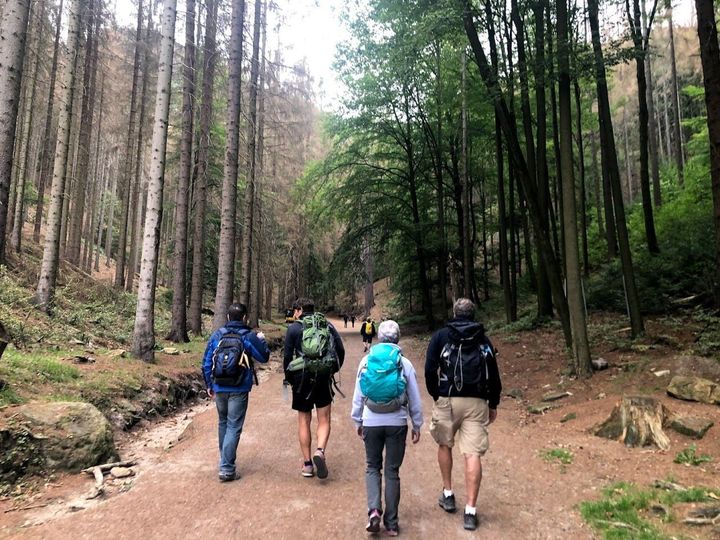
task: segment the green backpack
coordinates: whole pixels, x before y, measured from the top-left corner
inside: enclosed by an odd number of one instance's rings
[[[320,313],[314,313],[303,318],[299,321],[303,327],[300,356],[296,357],[288,366],[289,371],[307,370],[312,373],[329,375],[335,372],[338,362],[335,352],[333,339],[325,316]]]

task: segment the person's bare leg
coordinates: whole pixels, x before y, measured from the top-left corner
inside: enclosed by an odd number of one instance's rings
[[[301,450],[304,462],[309,462],[311,459],[311,449],[312,439],[311,430],[312,412],[302,412],[298,411],[298,436]]]
[[[453,463],[452,448],[442,445],[438,445],[438,461],[443,482],[443,486],[444,490],[452,491],[452,471]]]
[[[331,404],[325,407],[317,409],[317,413],[318,423],[317,432],[318,448],[325,450],[329,439],[331,428]]]
[[[482,466],[480,456],[465,454],[465,479],[466,487],[467,505],[471,507],[476,507],[477,500],[482,478]]]

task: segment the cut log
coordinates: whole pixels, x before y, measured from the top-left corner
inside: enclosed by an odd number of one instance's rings
[[[663,450],[667,450],[669,446],[669,439],[662,429],[667,419],[671,416],[665,407],[657,399],[646,396],[625,397],[616,405],[608,419],[594,429],[594,435],[610,439],[622,441],[628,447],[638,447],[654,445]]]

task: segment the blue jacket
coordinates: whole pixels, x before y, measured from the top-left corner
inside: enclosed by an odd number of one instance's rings
[[[222,336],[229,332],[237,333],[244,336],[244,343],[247,352],[255,362],[265,363],[269,360],[270,352],[268,346],[265,340],[259,338],[256,333],[251,331],[247,325],[239,321],[229,321],[225,326],[220,328],[212,334],[209,340],[204,354],[202,367],[206,388],[211,389],[216,393],[248,393],[252,388],[254,380],[252,372],[248,370],[240,385],[236,386],[224,386],[218,385],[213,382],[211,377],[212,369],[212,358]]]

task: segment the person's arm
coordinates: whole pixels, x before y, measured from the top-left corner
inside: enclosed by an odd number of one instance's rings
[[[488,371],[489,379],[488,384],[489,390],[488,405],[491,410],[496,410],[500,400],[502,390],[502,386],[496,358],[497,354],[496,350],[488,338],[488,344],[494,352],[488,363]]]
[[[247,342],[249,346],[251,355],[254,360],[260,363],[265,363],[269,360],[270,352],[267,342],[259,337],[255,332],[249,332],[246,336]]]
[[[206,389],[212,389],[212,358],[217,345],[217,337],[218,331],[212,334],[208,341],[203,358],[202,368]]]
[[[333,325],[329,324],[330,333],[331,333],[334,343],[335,350],[337,357],[339,368],[343,367],[345,356],[345,352],[344,345],[341,338],[339,334]]]
[[[297,323],[291,323],[288,327],[285,338],[284,343],[283,368],[286,371],[290,362],[294,359],[296,335],[296,331]]]
[[[412,431],[419,432],[424,422],[422,410],[422,402],[418,385],[416,372],[413,366],[409,360],[403,358],[403,370],[407,381],[408,407],[408,411],[410,415],[412,424]]]
[[[437,400],[439,396],[439,369],[440,365],[439,361],[440,353],[440,333],[436,332],[430,340],[426,354],[425,369],[424,367],[426,388],[428,392],[434,400]]]
[[[364,407],[364,401],[360,386],[360,378],[364,365],[364,361],[361,360],[356,378],[352,404],[351,417],[357,430],[358,429],[362,428],[362,419]]]

